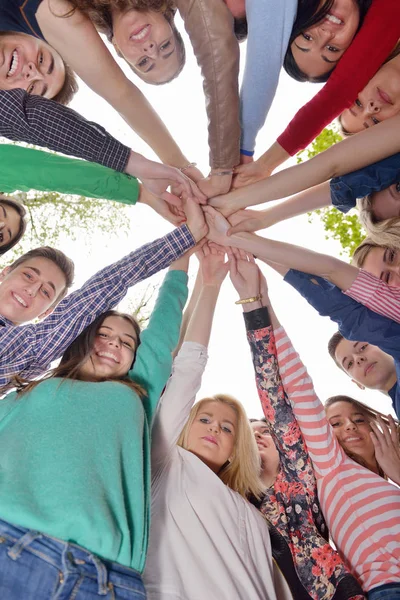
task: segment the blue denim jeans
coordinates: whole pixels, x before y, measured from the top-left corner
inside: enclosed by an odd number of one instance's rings
[[[400,584],[395,583],[393,584],[388,584],[377,587],[372,590],[368,593],[368,600],[400,600]]]
[[[39,533],[15,526],[0,520],[0,599],[8,600],[97,600],[101,597],[105,600],[145,600],[146,594],[140,574],[134,570],[106,560],[100,559],[86,550],[76,545],[58,540]]]

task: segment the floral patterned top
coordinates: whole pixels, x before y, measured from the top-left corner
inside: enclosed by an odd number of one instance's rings
[[[270,326],[250,331],[248,326],[248,337],[255,369],[257,389],[265,416],[269,424],[270,432],[280,456],[280,470],[273,486],[267,489],[260,505],[260,510],[284,539],[290,549],[297,575],[302,585],[313,600],[360,600],[365,598],[357,581],[348,571],[338,554],[326,540],[327,530],[317,496],[317,487],[312,464],[306,445],[286,394],[280,377],[273,330]],[[265,317],[264,322],[269,323],[268,313],[266,308],[258,309],[254,313],[264,311]],[[257,323],[261,323],[259,313]]]

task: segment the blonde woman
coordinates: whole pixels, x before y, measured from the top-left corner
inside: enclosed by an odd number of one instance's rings
[[[201,259],[202,283],[198,300],[189,323],[182,347],[174,362],[172,375],[160,404],[153,428],[152,459],[152,520],[149,551],[144,578],[149,599],[190,600],[218,599],[277,600],[273,583],[271,548],[267,524],[260,513],[245,499],[248,494],[261,495],[261,484],[259,477],[260,464],[256,444],[245,413],[240,403],[232,397],[222,394],[205,398],[193,406],[207,360],[207,350],[213,315],[220,288],[229,267],[224,262],[224,252],[212,246],[204,246]]]

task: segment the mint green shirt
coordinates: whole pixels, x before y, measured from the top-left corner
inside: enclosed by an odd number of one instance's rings
[[[139,188],[137,179],[126,174],[115,171],[99,164],[66,157],[39,150],[31,149],[15,145],[0,144],[0,192],[9,193],[16,191],[28,191],[32,189],[40,191],[50,191],[116,201],[126,204],[135,204],[138,198]]]
[[[178,341],[182,312],[187,296],[187,274],[181,271],[171,271],[166,275],[147,329],[143,331],[134,366],[129,376],[146,388],[148,395],[143,401],[129,387],[117,382],[86,382],[53,378],[41,383],[30,392],[21,396],[13,392],[0,402],[0,518],[13,524],[35,530],[57,538],[75,543],[103,558],[143,571],[148,546],[150,495],[150,426],[159,398],[170,374],[172,365],[171,354]]]

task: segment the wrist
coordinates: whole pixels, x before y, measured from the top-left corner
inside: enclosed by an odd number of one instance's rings
[[[259,299],[258,301],[247,303],[242,305],[243,311],[245,313],[251,312],[257,309],[262,308],[262,303]]]
[[[208,227],[205,222],[203,224],[197,225],[192,225],[188,223],[183,224],[189,229],[189,230],[192,236],[196,243],[196,244],[199,242],[207,235],[208,231]]]
[[[207,291],[210,293],[214,293],[218,294],[220,290],[222,283],[222,282],[203,281],[202,286],[203,291]]]
[[[133,176],[137,176],[140,169],[141,163],[142,165],[144,161],[148,160],[140,154],[132,150],[131,150],[125,170],[126,173]]]
[[[149,196],[148,192],[144,186],[142,185],[144,184],[139,183],[139,193],[138,197],[137,202],[142,204],[149,205]]]
[[[180,153],[173,156],[171,157],[166,164],[168,164],[177,168],[181,170],[183,168],[185,169],[185,173],[189,166],[187,165],[193,164],[181,153]]]
[[[272,171],[279,166],[284,162],[290,158],[290,156],[283,148],[278,142],[274,142],[274,144],[256,161],[262,166],[268,167]]]

